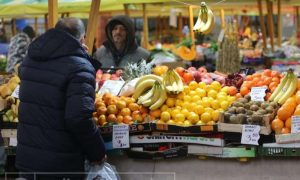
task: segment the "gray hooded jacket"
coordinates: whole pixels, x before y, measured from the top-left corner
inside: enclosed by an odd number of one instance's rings
[[[148,60],[147,59],[149,58],[150,54],[148,51],[138,46],[135,40],[135,33],[134,26],[132,21],[128,16],[121,15],[117,16],[116,16],[110,20],[106,27],[106,33],[107,39],[100,48],[98,48],[94,56],[94,58],[98,60],[102,65],[102,68],[109,68],[113,66],[113,67],[118,68],[123,68],[129,63],[134,63],[138,62],[142,59]],[[113,42],[112,35],[112,30],[116,24],[121,24],[125,27],[127,32],[127,36],[126,47],[123,52],[119,52],[116,48]]]

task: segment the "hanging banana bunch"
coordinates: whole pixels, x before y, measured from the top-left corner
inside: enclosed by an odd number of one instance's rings
[[[207,34],[211,32],[214,26],[215,22],[214,16],[212,10],[209,8],[208,7],[205,2],[201,2],[201,6],[196,23],[193,28],[193,31],[198,32],[203,34]]]

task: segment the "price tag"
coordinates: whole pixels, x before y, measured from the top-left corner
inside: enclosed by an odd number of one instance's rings
[[[258,142],[258,141],[260,137],[259,133],[260,129],[260,126],[254,125],[243,125],[242,135],[241,142],[242,144],[246,144],[259,145]]]
[[[300,133],[300,116],[292,116],[291,132],[292,133]]]
[[[19,99],[19,92],[20,86],[18,85],[13,92],[11,96]]]
[[[113,134],[112,138],[113,144],[113,148],[129,148],[129,126],[127,125],[113,125]]]
[[[264,101],[264,98],[266,94],[265,92],[267,88],[268,87],[263,86],[265,87],[252,87],[251,90],[250,97],[251,95],[251,100],[254,101]]]
[[[117,96],[121,90],[125,83],[125,81],[113,80],[106,80],[103,85],[98,92],[100,94],[110,93],[111,94]]]
[[[224,38],[225,32],[225,31],[223,28],[220,32],[220,33],[218,37],[218,42],[222,42]]]
[[[17,138],[15,138],[11,137],[10,139],[9,137],[9,146],[15,146],[13,147],[17,146]]]

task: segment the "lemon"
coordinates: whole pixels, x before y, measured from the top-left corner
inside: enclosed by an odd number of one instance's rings
[[[190,97],[192,96],[186,95],[183,97],[185,103],[186,102],[191,102],[192,98]]]
[[[220,105],[223,110],[227,110],[228,106],[229,108],[229,103],[226,101],[222,101],[220,104]]]
[[[210,90],[208,93],[208,97],[211,97],[215,99],[217,96],[218,92],[215,90]]]
[[[182,107],[184,109],[188,109],[188,108],[190,104],[189,102],[183,102]]]
[[[199,121],[199,117],[198,114],[194,113],[195,112],[191,112],[187,118],[192,124],[194,124]]]
[[[177,99],[173,98],[168,97],[166,101],[166,105],[169,107],[174,107],[175,105],[176,100]]]
[[[226,101],[227,99],[227,95],[224,95],[219,93],[217,96],[217,100],[221,102],[222,101]]]
[[[210,107],[210,103],[208,99],[202,99],[202,106],[205,107]]]
[[[176,122],[174,120],[170,120],[166,122],[168,123],[166,124],[175,125],[176,125]]]
[[[220,114],[219,110],[216,110],[211,113],[212,119],[213,121],[217,122],[219,120]]]
[[[220,107],[219,101],[217,100],[213,100],[210,105],[211,105],[212,108],[216,110],[217,109]]]
[[[218,94],[220,95],[227,96],[228,94],[226,92],[220,91]]]
[[[175,105],[178,106],[182,106],[183,105],[183,101],[179,99],[176,99]]]
[[[201,100],[201,97],[197,95],[196,95],[192,97],[192,102],[196,102]]]
[[[210,114],[215,110],[209,107],[207,107],[203,110],[206,112],[210,113]]]
[[[188,116],[190,112],[189,113],[188,109],[182,109],[181,111],[181,115],[182,113],[185,117],[189,117]],[[203,110],[204,112],[204,107]]]
[[[192,89],[189,93],[189,96],[193,97],[193,96],[197,95],[197,92],[193,90]]]
[[[173,109],[171,113],[172,118],[175,119],[176,115],[180,113],[180,110],[178,109]]]
[[[165,122],[161,120],[156,121],[156,124],[165,124]]]
[[[216,124],[215,121],[210,121],[205,124],[207,125],[215,125]]]
[[[181,93],[177,95],[176,99],[178,99],[183,100],[184,94],[185,93]]]
[[[190,103],[187,108],[190,112],[194,111],[194,108],[198,105],[195,103]]]
[[[190,126],[193,124],[189,121],[187,120],[186,120],[183,122],[183,126],[187,126],[185,127]]]
[[[206,112],[204,112],[201,116],[201,121],[205,123],[206,123],[212,120],[210,113]]]
[[[206,96],[206,91],[204,89],[198,88],[194,91],[196,92],[198,96],[202,97],[202,98]]]
[[[199,82],[198,85],[198,87],[204,89],[206,87],[206,83],[204,82]]]
[[[163,111],[167,111],[167,110],[169,107],[165,104],[161,106],[160,110],[163,112]]]
[[[184,86],[183,92],[186,94],[187,94],[191,91],[190,90],[189,86]]]
[[[205,112],[205,110],[203,106],[202,105],[198,105],[194,108],[195,112],[196,113],[200,115]]]
[[[218,81],[213,81],[211,84],[212,88],[217,91],[217,92],[221,90],[222,86]]]
[[[221,90],[221,92],[223,92],[227,94],[229,89],[229,87],[228,86],[224,86]]]
[[[195,124],[198,125],[204,125],[206,124],[202,121],[200,120]]]
[[[194,90],[198,87],[198,83],[195,81],[191,81],[188,86],[190,86],[188,87],[192,90]]]
[[[194,102],[198,105],[202,105],[202,100],[198,100],[200,101]]]
[[[171,118],[171,116],[169,112],[165,111],[163,112],[162,112],[160,116],[161,118],[160,119],[165,122],[169,121]]]
[[[176,124],[178,126],[183,126],[183,122],[179,121],[177,121]]]
[[[174,119],[175,119],[176,122],[180,122],[178,121],[183,122],[185,120],[185,116],[181,113],[177,113],[179,114],[176,114]]]

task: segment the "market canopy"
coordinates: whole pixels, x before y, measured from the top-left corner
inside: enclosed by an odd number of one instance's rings
[[[3,17],[20,17],[29,16],[40,15],[48,13],[48,0],[0,0],[0,16]],[[90,11],[91,1],[92,0],[58,0],[58,12],[61,13],[87,13]],[[121,4],[119,0],[101,0],[101,3],[100,8],[101,12],[108,12],[112,11],[123,10],[124,8],[122,2]]]

